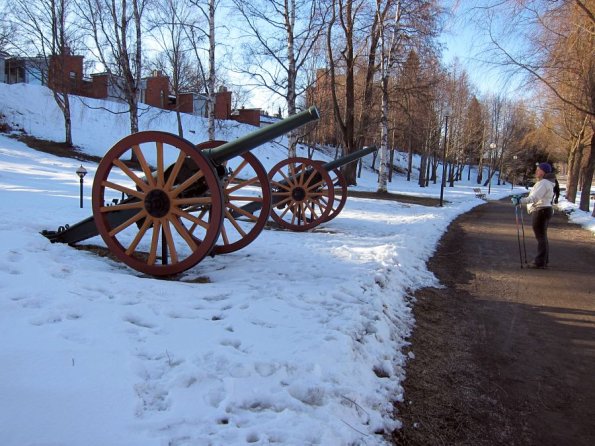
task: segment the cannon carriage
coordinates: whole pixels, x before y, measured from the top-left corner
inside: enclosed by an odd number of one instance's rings
[[[61,227],[56,231],[45,230],[41,233],[51,241],[72,244],[100,235],[110,251],[120,260],[137,271],[156,276],[169,276],[178,274],[196,265],[206,256],[233,252],[251,243],[262,231],[271,215],[285,229],[306,230],[328,220],[340,211],[341,203],[335,201],[335,183],[341,183],[337,165],[328,170],[323,163],[305,159],[290,159],[278,164],[268,173],[250,150],[319,118],[317,108],[311,108],[230,142],[210,141],[197,145],[170,133],[155,131],[143,131],[124,137],[109,150],[98,165],[92,188],[92,216],[73,225]],[[340,196],[347,198],[347,191],[343,181]],[[227,165],[233,159],[234,167]]]

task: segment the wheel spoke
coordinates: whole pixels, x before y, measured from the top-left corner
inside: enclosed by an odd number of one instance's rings
[[[255,177],[249,180],[246,180],[240,183],[234,183],[236,184],[232,187],[228,187],[226,192],[230,193],[235,192],[235,191],[244,187],[259,183],[259,181],[257,177]]]
[[[197,182],[200,178],[204,177],[204,176],[203,172],[199,170],[199,171],[194,174],[186,180],[181,184],[176,187],[172,192],[172,197],[174,198],[176,197],[185,190],[192,185]]]
[[[162,225],[165,236],[166,241],[166,245],[169,251],[171,262],[173,264],[178,263],[178,254],[173,237],[171,231],[170,225],[167,223],[167,219]]]
[[[291,185],[295,184],[295,175],[292,175],[288,176],[281,170],[280,170],[276,173],[278,173],[284,178],[280,181],[284,181],[287,183],[286,188],[290,188],[292,186]],[[272,180],[272,184],[275,184],[279,186],[283,186],[282,185]]]
[[[271,185],[272,186],[289,191],[291,190],[291,185],[286,185],[272,180]]]
[[[306,188],[309,190],[315,189],[321,187],[326,183],[324,182],[326,181],[322,180]]]
[[[157,141],[156,144],[157,171],[157,187],[163,188],[165,182],[164,175],[164,170],[165,172],[164,165],[163,148],[163,144],[161,141]]]
[[[250,219],[251,220],[256,221],[258,218],[253,214],[237,206],[230,203],[228,203],[228,207],[233,210],[237,213],[242,215]]]
[[[249,162],[245,159],[244,159],[237,168],[233,171],[231,177],[230,175],[229,179],[230,184],[237,176],[241,171],[248,163]]]
[[[143,172],[144,172],[147,184],[151,187],[155,187],[155,182],[152,175],[152,172],[149,166],[139,145],[133,145],[132,148],[134,154],[135,154]]]
[[[211,227],[209,223],[182,210],[177,208],[173,208],[172,213],[179,216],[179,217],[184,218],[198,225],[207,230]]]
[[[311,218],[314,219],[318,218],[314,208],[311,203],[307,202],[309,203],[304,203],[305,209],[308,209],[310,212]]]
[[[312,169],[312,171],[310,175],[306,181],[305,180],[304,185],[308,185],[313,179],[317,173],[315,169]],[[316,184],[320,184],[324,182],[323,180]],[[305,170],[304,173],[306,172]]]
[[[207,209],[202,209],[197,218],[198,221],[203,221],[203,217],[205,216],[208,211]],[[189,229],[189,231],[192,235],[198,224],[199,223],[194,222],[193,223]]]
[[[138,209],[142,209],[144,206],[142,201],[137,201],[129,203],[120,204],[109,206],[104,206],[100,208],[101,213],[116,212],[127,210]]]
[[[103,181],[101,184],[103,187],[113,189],[128,195],[133,196],[140,199],[140,200],[144,200],[145,194],[144,192],[137,191],[110,181]]]
[[[145,221],[139,231],[135,237],[132,242],[126,250],[126,254],[130,256],[135,251],[138,244],[152,224],[154,219],[147,217]]]
[[[246,236],[246,232],[244,231],[236,220],[231,213],[227,210],[225,212],[226,217],[241,236],[244,237]]]
[[[161,221],[158,219],[154,219],[152,239],[151,238],[151,243],[149,256],[147,260],[147,264],[154,265],[156,261],[157,257],[157,250],[159,243],[159,239],[161,231]]]
[[[184,162],[185,158],[185,153],[181,151],[180,152],[172,170],[172,171],[164,187],[165,190],[171,190],[175,180]]]
[[[137,176],[134,172],[119,159],[114,159],[113,164],[120,168],[139,188],[145,192],[149,190],[150,188],[148,184]]]
[[[284,194],[284,195],[288,197],[284,199],[274,203],[276,207],[277,206],[281,206],[291,201],[291,196]],[[273,196],[278,195],[282,195],[280,194],[273,194]]]
[[[109,232],[110,237],[113,237],[123,230],[130,226],[138,221],[143,218],[148,217],[148,215],[144,209],[144,208],[141,210],[135,215],[126,221],[110,231]]]
[[[197,250],[197,245],[191,234],[188,231],[180,222],[176,217],[172,217],[174,218],[169,218],[169,220],[173,225],[179,234],[186,242],[192,251]]]

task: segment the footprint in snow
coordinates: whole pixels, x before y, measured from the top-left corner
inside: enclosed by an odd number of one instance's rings
[[[141,328],[151,329],[155,328],[155,325],[147,321],[142,320],[142,319],[135,316],[126,316],[125,318],[124,316],[124,321]]]

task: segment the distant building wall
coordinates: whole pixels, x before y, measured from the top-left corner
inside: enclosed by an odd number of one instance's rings
[[[0,81],[7,83],[26,83],[42,85],[46,84],[51,88],[77,95],[99,99],[106,99],[120,102],[125,100],[123,79],[107,72],[90,74],[90,78],[84,78],[84,57],[70,54],[51,57],[49,67],[45,63],[45,58],[11,58],[5,53],[0,53]],[[207,99],[205,95],[196,93],[183,93],[176,96],[169,95],[169,78],[156,70],[152,76],[142,79],[139,88],[139,101],[148,105],[168,110],[178,110],[182,112],[207,117]],[[232,93],[222,86],[215,96],[214,113],[215,119],[222,120],[231,119],[256,126],[260,126],[260,109],[242,109],[234,112],[232,117]]]
[[[227,89],[223,88],[215,94],[215,105],[214,114],[216,119],[230,119],[232,113],[231,106],[231,92],[226,90]]]
[[[48,87],[62,92],[66,91],[73,94],[81,94],[83,91],[83,56],[66,55],[60,56],[52,56],[50,59],[48,77]]]
[[[260,119],[261,109],[247,109],[243,108],[238,110],[237,110],[232,114],[231,119],[235,120],[242,123],[248,124],[259,127],[260,125]]]
[[[183,93],[178,95],[177,100],[176,106],[178,111],[185,113],[194,113],[193,103],[194,105],[194,93]]]
[[[2,83],[6,83],[6,74],[5,70],[6,70],[5,62],[5,58],[1,55],[0,56],[0,82]]]
[[[168,108],[169,102],[169,79],[161,74],[160,72],[156,72],[153,76],[146,78],[146,89],[144,95],[144,103],[156,107],[164,109]]]

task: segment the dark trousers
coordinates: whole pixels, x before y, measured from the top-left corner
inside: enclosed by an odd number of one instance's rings
[[[532,226],[538,245],[537,250],[537,254],[534,261],[535,265],[540,266],[546,266],[549,261],[549,246],[547,232],[549,222],[553,214],[553,209],[550,207],[532,211]]]

